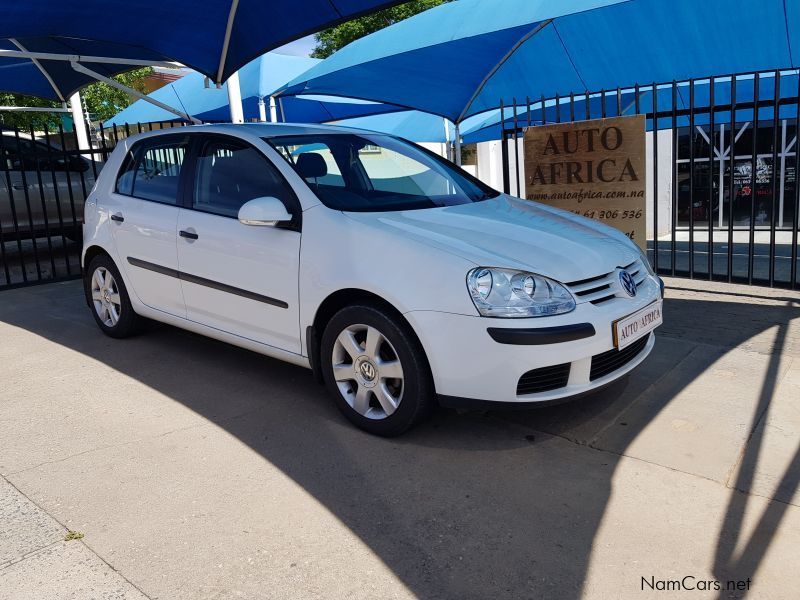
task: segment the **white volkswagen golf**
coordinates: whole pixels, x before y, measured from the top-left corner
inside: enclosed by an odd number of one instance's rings
[[[438,156],[393,136],[327,126],[249,124],[188,127],[133,136],[117,145],[86,202],[83,258],[86,297],[100,330],[118,339],[135,333],[143,318],[158,320],[308,368],[327,386],[344,415],[359,427],[378,435],[397,435],[417,423],[434,403],[458,407],[535,406],[585,393],[622,377],[644,360],[654,346],[653,330],[661,323],[663,286],[638,248],[620,232],[580,216],[500,194]]]

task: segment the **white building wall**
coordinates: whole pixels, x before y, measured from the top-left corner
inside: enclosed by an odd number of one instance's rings
[[[502,162],[501,141],[490,141],[477,144],[477,176],[480,180],[496,190],[502,190]]]
[[[657,146],[658,155],[657,180],[657,200],[656,195],[654,173],[654,132],[646,132],[646,201],[647,239],[653,239],[654,229],[654,203],[657,202],[658,212],[658,236],[668,235],[671,231],[672,199],[673,188],[672,173],[672,129],[658,131]]]
[[[447,158],[447,149],[445,143],[431,142],[418,142],[418,146],[419,145],[433,152],[442,157]]]

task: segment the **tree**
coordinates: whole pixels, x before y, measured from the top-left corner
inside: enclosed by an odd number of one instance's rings
[[[93,121],[107,120],[131,104],[135,99],[126,93],[102,82],[97,82],[82,88],[81,93],[90,116]],[[11,126],[26,130],[32,128],[37,131],[43,130],[46,126],[51,130],[56,129],[61,121],[59,113],[5,112],[0,112],[0,124]],[[60,103],[24,95],[0,93],[0,105],[14,106],[59,107]],[[115,76],[113,79],[140,92],[145,93],[144,81],[154,70],[150,67],[143,67]]]
[[[24,131],[32,128],[37,131],[42,131],[46,125],[50,130],[56,129],[61,121],[59,113],[21,112],[0,112],[0,126],[16,127]],[[0,93],[0,106],[17,106],[59,108],[59,103],[34,97],[7,93]]]
[[[380,11],[339,25],[325,30],[315,35],[317,45],[310,55],[315,58],[326,58],[344,46],[360,38],[417,14],[451,0],[412,0],[402,5]]]
[[[81,92],[92,121],[106,121],[134,102],[135,98],[123,91],[102,82],[97,82],[86,87]],[[153,73],[153,69],[149,67],[144,67],[115,76],[113,79],[126,86],[134,89],[142,93],[146,93],[145,84],[145,79]]]

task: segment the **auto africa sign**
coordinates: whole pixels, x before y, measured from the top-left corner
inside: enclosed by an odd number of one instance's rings
[[[629,116],[549,125],[529,128],[524,137],[525,198],[599,220],[622,231],[642,248],[646,245],[645,232],[645,116]]]

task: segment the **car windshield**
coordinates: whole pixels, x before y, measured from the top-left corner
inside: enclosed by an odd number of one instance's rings
[[[387,135],[372,134],[321,133],[265,138],[293,167],[327,207],[344,211],[374,212],[422,209],[471,203],[497,196],[497,192],[437,155],[418,146]]]

